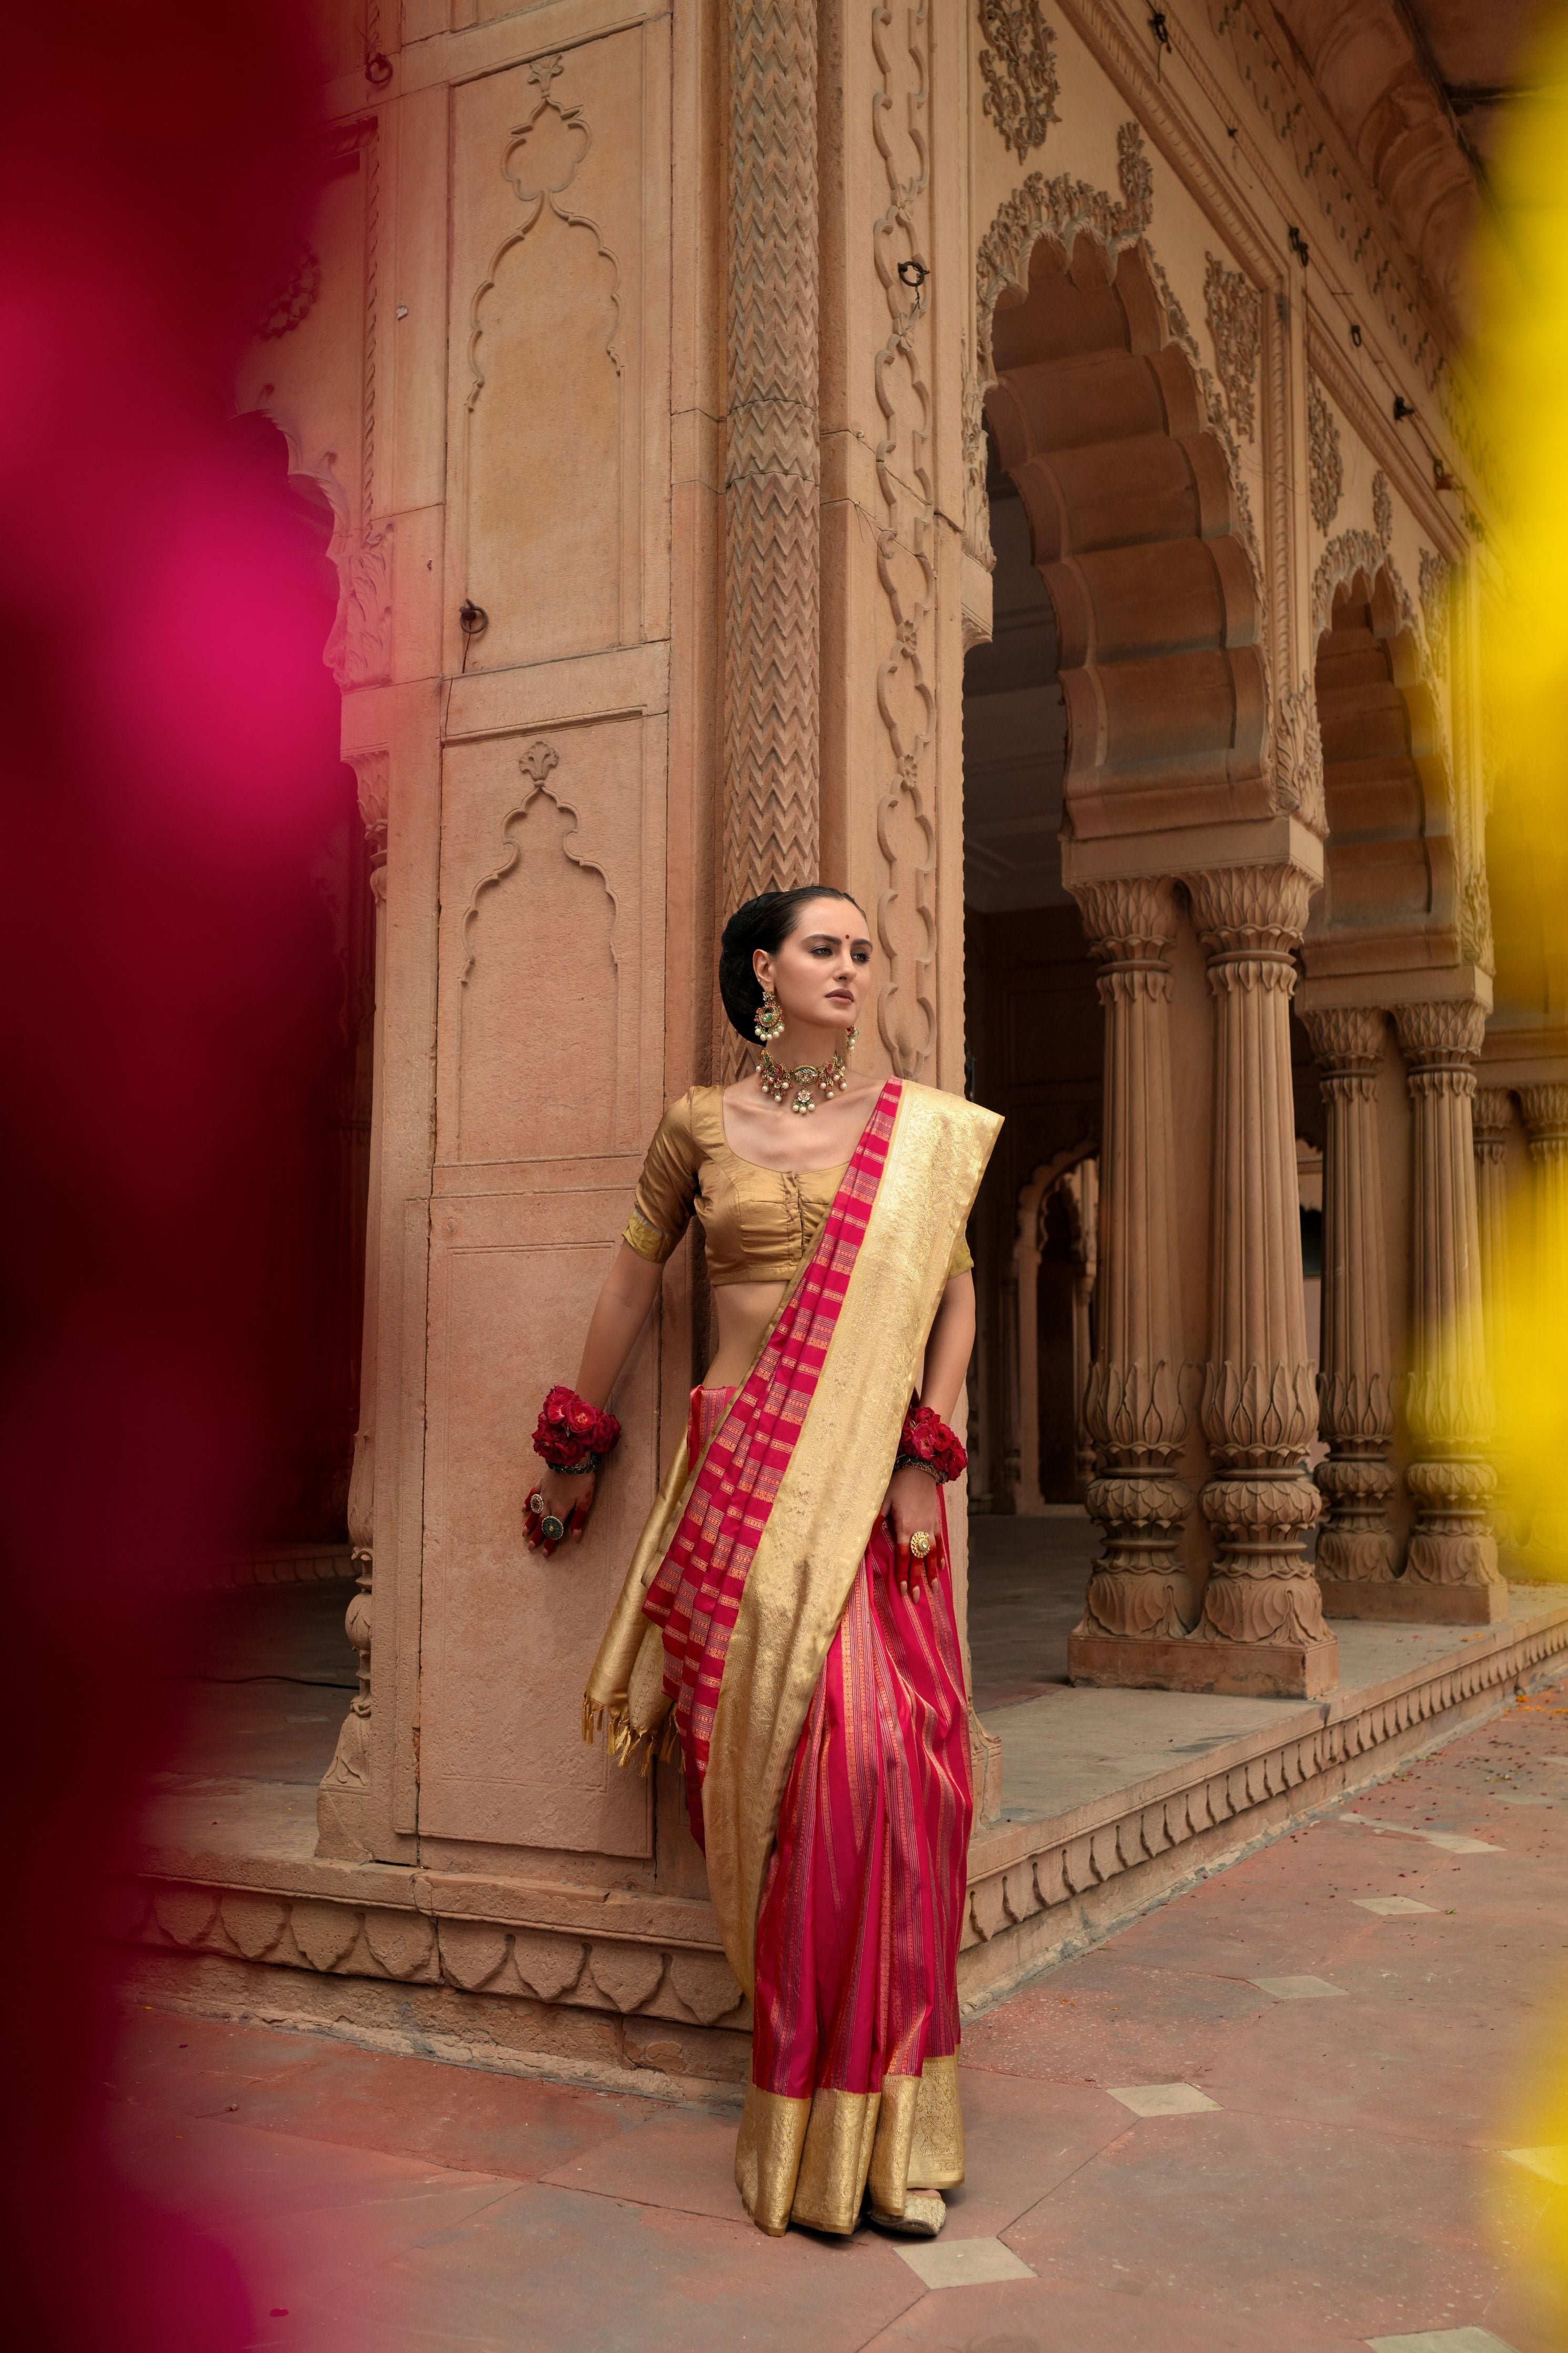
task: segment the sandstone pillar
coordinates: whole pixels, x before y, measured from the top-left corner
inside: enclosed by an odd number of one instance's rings
[[[1414,1363],[1406,1412],[1416,1452],[1405,1475],[1418,1513],[1406,1554],[1406,1614],[1435,1622],[1488,1623],[1507,1615],[1508,1601],[1487,1510],[1497,1482],[1486,1451],[1492,1419],[1481,1317],[1480,1260],[1472,1127],[1475,1069],[1485,1027],[1482,1008],[1473,1001],[1437,1001],[1398,1007],[1394,1017],[1407,1061],[1414,1122],[1412,1340]]]
[[[1081,1162],[1068,1180],[1077,1204],[1078,1244],[1073,1289],[1073,1358],[1076,1484],[1085,1495],[1095,1472],[1095,1442],[1087,1422],[1086,1405],[1093,1357],[1092,1336],[1092,1307],[1098,1271],[1099,1159],[1093,1156]]]
[[[1544,1297],[1568,1302],[1568,1083],[1538,1083],[1521,1088],[1519,1097],[1533,1170],[1534,1274]]]
[[[1192,1490],[1172,1472],[1187,1428],[1182,1395],[1170,1036],[1171,952],[1175,932],[1173,885],[1166,879],[1083,882],[1074,886],[1093,955],[1102,966],[1098,984],[1106,1020],[1098,1342],[1087,1388],[1085,1417],[1100,1466],[1087,1491],[1088,1508],[1105,1532],[1103,1548],[1091,1572],[1084,1618],[1069,1639],[1069,1672],[1074,1680],[1112,1683],[1164,1681],[1163,1661],[1184,1639],[1197,1613],[1192,1586],[1177,1555]]]
[[[1289,1023],[1294,965],[1315,880],[1295,864],[1212,869],[1184,877],[1205,951],[1216,1010],[1215,1133],[1210,1356],[1204,1387],[1202,1423],[1218,1470],[1200,1499],[1217,1550],[1194,1648],[1222,1645],[1226,1656],[1203,1669],[1204,1688],[1317,1696],[1337,1681],[1337,1644],[1323,1620],[1321,1592],[1302,1552],[1302,1536],[1320,1516],[1321,1499],[1302,1463],[1318,1416],[1306,1345]]]
[[[1503,1089],[1479,1089],[1472,1103],[1482,1325],[1489,1377],[1495,1381],[1504,1363],[1508,1226],[1507,1136],[1510,1125],[1510,1094]],[[1515,1527],[1508,1472],[1500,1444],[1494,1440],[1492,1458],[1499,1482],[1489,1509],[1493,1528],[1500,1541],[1512,1546],[1524,1532]]]
[[[1518,1091],[1531,1164],[1532,1279],[1538,1299],[1547,1304],[1546,1313],[1561,1315],[1568,1306],[1568,1083],[1527,1084]],[[1568,1573],[1568,1515],[1559,1488],[1542,1508],[1540,1497],[1540,1461],[1533,1465],[1536,1497],[1527,1524],[1516,1527],[1519,1570],[1523,1577],[1558,1582]]]
[[[1475,1156],[1480,1291],[1488,1367],[1497,1364],[1500,1344],[1500,1315],[1503,1295],[1507,1214],[1506,1142],[1510,1120],[1510,1097],[1505,1090],[1479,1090],[1472,1103],[1472,1128]]]
[[[1026,1187],[1015,1249],[1016,1363],[1014,1393],[1017,1419],[1014,1450],[1017,1471],[1013,1485],[1015,1514],[1038,1517],[1044,1505],[1039,1475],[1038,1288],[1041,1256],[1040,1229],[1044,1208],[1044,1194],[1037,1180]]]
[[[1330,1514],[1318,1544],[1317,1574],[1329,1616],[1361,1616],[1368,1599],[1379,1616],[1377,1588],[1385,1588],[1397,1573],[1395,1544],[1387,1524],[1387,1505],[1395,1480],[1387,1457],[1394,1424],[1383,1184],[1377,1121],[1377,1071],[1385,1018],[1379,1009],[1347,1008],[1309,1012],[1303,1018],[1319,1062],[1325,1113],[1322,1331],[1319,1376],[1320,1434],[1331,1451],[1315,1472]]]
[[[359,808],[367,837],[374,929],[372,1132],[359,1413],[347,1504],[347,1525],[356,1587],[346,1609],[345,1633],[356,1655],[357,1689],[339,1732],[334,1756],[318,1790],[318,1853],[342,1858],[362,1858],[371,1852],[364,1810],[371,1779],[374,1461],[374,1398],[380,1256],[378,1209],[383,1093],[381,1073],[386,954],[385,913],[389,761],[385,751],[376,751],[355,758]]]

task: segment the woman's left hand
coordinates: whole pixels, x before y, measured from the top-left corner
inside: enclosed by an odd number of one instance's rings
[[[901,1594],[920,1602],[923,1584],[934,1588],[942,1562],[942,1549],[938,1485],[926,1472],[908,1467],[894,1472],[881,1507],[894,1539],[894,1573]],[[922,1558],[918,1550],[911,1550],[911,1539],[923,1533],[931,1540]]]

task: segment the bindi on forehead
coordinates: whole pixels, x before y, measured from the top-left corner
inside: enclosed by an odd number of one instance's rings
[[[845,933],[841,934],[821,930],[797,935],[803,944],[837,944],[841,943],[852,948],[871,949],[872,944],[868,937]]]

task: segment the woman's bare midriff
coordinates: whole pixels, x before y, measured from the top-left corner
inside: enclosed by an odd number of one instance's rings
[[[789,1285],[776,1282],[751,1282],[717,1286],[713,1293],[719,1335],[718,1350],[705,1376],[705,1387],[715,1388],[738,1386],[747,1375]]]

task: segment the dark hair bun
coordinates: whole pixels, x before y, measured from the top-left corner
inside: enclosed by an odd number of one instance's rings
[[[747,901],[727,920],[721,937],[719,974],[720,995],[730,1023],[742,1038],[753,1041],[755,1016],[763,1001],[763,991],[754,974],[753,958],[757,950],[773,955],[795,928],[802,907],[813,899],[830,898],[858,905],[847,892],[814,882],[787,890],[765,892]]]

